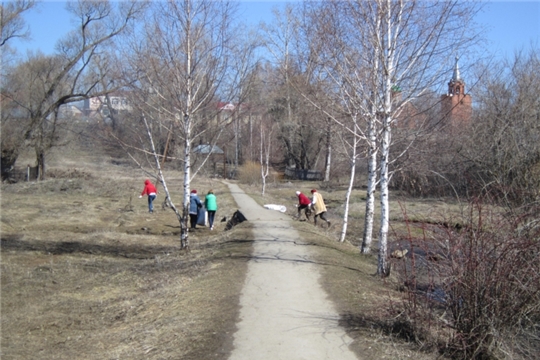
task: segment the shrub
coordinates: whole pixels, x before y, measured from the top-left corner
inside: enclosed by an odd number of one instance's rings
[[[239,167],[239,171],[238,178],[240,182],[245,184],[252,185],[257,185],[262,183],[261,172],[261,166],[258,162],[248,161]]]
[[[405,294],[397,321],[407,321],[416,333],[415,340],[426,339],[425,333],[437,334],[437,343],[445,353],[455,358],[472,359],[529,358],[528,354],[538,354],[540,329],[540,226],[530,226],[531,221],[523,221],[530,217],[502,214],[478,203],[471,205],[466,221],[459,226],[450,227],[443,224],[430,227],[424,226],[425,237],[421,241],[409,239],[410,257],[405,261],[399,263]]]

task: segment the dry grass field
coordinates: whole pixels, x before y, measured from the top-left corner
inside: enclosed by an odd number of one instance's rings
[[[161,208],[162,194],[158,195],[153,215],[148,213],[146,199],[138,199],[145,178],[141,171],[124,160],[111,158],[97,150],[73,146],[61,149],[49,159],[49,177],[45,181],[2,184],[1,213],[1,359],[225,359],[230,348],[238,314],[238,302],[250,254],[252,237],[249,223],[244,223],[224,232],[225,223],[218,220],[225,216],[230,217],[237,208],[226,186],[218,179],[197,178],[192,185],[202,195],[212,188],[217,196],[219,206],[216,229],[200,228],[190,234],[191,251],[187,253],[179,250],[179,226],[174,212]],[[322,283],[342,315],[342,324],[355,340],[354,347],[360,357],[368,359],[433,358],[431,354],[419,353],[409,344],[388,336],[385,326],[387,313],[378,306],[398,298],[396,287],[390,278],[383,282],[374,276],[376,256],[359,256],[357,248],[362,221],[351,220],[348,240],[342,244],[336,242],[341,225],[339,219],[344,190],[337,187],[320,190],[327,199],[332,228],[315,228],[312,223],[294,222],[307,246],[312,246],[323,271]],[[286,205],[293,216],[297,188],[307,193],[319,184],[281,182],[269,184],[265,198],[261,198],[258,188],[245,186],[245,191],[261,203],[280,203]],[[165,174],[175,203],[179,206],[182,184],[181,174],[170,171]],[[437,202],[411,205],[417,218],[436,211]],[[352,204],[353,216],[360,218],[362,201]],[[362,200],[362,191],[353,194],[356,200]],[[398,225],[401,212],[394,212]],[[20,164],[33,159],[21,157]]]

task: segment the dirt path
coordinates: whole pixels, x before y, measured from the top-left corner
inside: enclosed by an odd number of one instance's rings
[[[234,184],[227,184],[240,210],[255,227],[254,232],[255,239],[253,256],[248,265],[248,273],[240,300],[240,321],[237,325],[238,329],[234,336],[234,347],[229,360],[287,360],[358,359],[349,349],[348,344],[352,341],[338,325],[338,315],[318,282],[319,276],[317,265],[311,262],[309,248],[300,244],[298,232],[291,226],[289,217],[276,211],[264,209]]]

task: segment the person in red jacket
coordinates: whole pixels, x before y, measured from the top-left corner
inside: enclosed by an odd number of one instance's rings
[[[311,212],[310,206],[311,202],[308,197],[301,192],[296,190],[296,194],[299,200],[299,203],[297,207],[298,211],[297,218],[300,219],[302,209],[303,210],[304,209],[305,214],[308,221],[310,220],[310,216]]]
[[[155,199],[157,195],[157,191],[155,186],[148,179],[146,180],[145,181],[145,186],[139,198],[141,198],[145,195],[148,195],[148,201],[149,213],[153,213],[153,202]]]

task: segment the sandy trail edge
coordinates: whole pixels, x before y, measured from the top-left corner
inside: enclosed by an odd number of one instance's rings
[[[247,195],[235,184],[227,183],[231,192],[241,211],[254,226],[254,246],[253,257],[248,264],[248,272],[240,299],[240,321],[237,325],[238,329],[234,336],[230,360],[301,360],[338,359],[343,360],[358,359],[348,346],[353,341],[338,324],[339,316],[320,285],[317,264],[313,263],[307,246],[294,244],[300,238],[287,215],[263,208]]]

